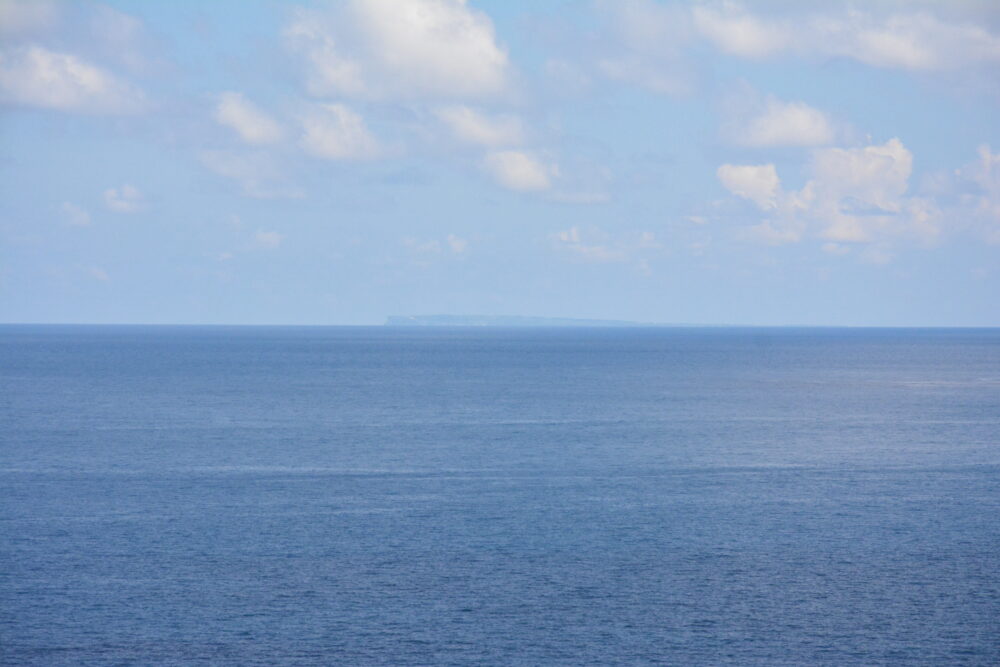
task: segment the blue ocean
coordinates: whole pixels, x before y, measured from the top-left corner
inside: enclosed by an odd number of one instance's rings
[[[994,665],[1000,662],[1000,330],[653,328],[185,327],[0,326],[0,660],[7,665],[562,665]]]

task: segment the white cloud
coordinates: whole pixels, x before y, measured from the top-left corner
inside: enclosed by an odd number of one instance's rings
[[[816,151],[810,167],[812,178],[806,187],[810,189],[812,200],[809,207],[810,214],[823,225],[819,235],[829,240],[840,242],[869,242],[886,235],[914,235],[929,241],[938,233],[933,221],[937,213],[931,201],[906,196],[912,168],[912,154],[897,138],[883,144],[851,149],[832,148]]]
[[[4,51],[0,56],[0,99],[6,103],[47,108],[65,111],[76,111],[92,113],[127,113],[139,111],[145,104],[141,92],[104,69],[91,64],[72,54],[53,52],[38,45]]]
[[[975,230],[991,244],[1000,244],[1000,154],[993,154],[990,145],[981,145],[977,151],[977,159],[959,169],[943,184],[942,193],[949,199],[948,206],[949,217],[965,220],[972,224]]]
[[[844,35],[841,54],[875,66],[911,69],[950,69],[981,61],[1000,61],[1000,39],[979,26],[948,24],[927,13],[891,16],[883,22],[861,19],[862,27],[848,25],[838,29],[840,33],[854,32],[853,38]]]
[[[207,168],[219,175],[237,182],[246,196],[261,199],[302,197],[302,191],[289,183],[283,173],[269,156],[261,152],[231,151],[201,151],[200,160]]]
[[[570,89],[587,90],[592,73],[668,95],[683,96],[697,89],[706,59],[698,52],[705,44],[732,56],[757,60],[788,55],[816,60],[850,59],[876,67],[921,71],[949,71],[974,69],[994,82],[996,65],[1000,63],[1000,39],[995,20],[981,20],[984,14],[992,19],[988,3],[942,2],[836,2],[832,3],[742,2],[735,0],[702,0],[698,2],[657,2],[653,0],[593,0],[598,9],[598,30],[566,30],[558,36],[573,46],[546,64],[550,80]],[[816,119],[800,114],[791,119],[814,127]],[[830,142],[799,139],[792,145],[818,145]]]
[[[68,224],[74,226],[86,226],[90,225],[91,219],[89,213],[82,208],[69,202],[64,202],[60,208],[66,219]]]
[[[762,209],[772,209],[776,207],[776,199],[780,186],[780,182],[774,164],[758,165],[740,165],[722,164],[717,171],[717,176],[724,187],[734,194],[750,200]]]
[[[684,57],[683,50],[690,42],[692,31],[689,13],[682,5],[666,5],[646,0],[599,1],[598,5],[603,14],[602,21],[611,31],[611,49],[599,49],[593,60],[593,68],[602,75],[610,79],[638,85],[658,93],[669,95],[685,95],[693,89],[694,65]],[[593,56],[585,52],[578,59],[587,60]]]
[[[628,259],[627,253],[621,248],[595,243],[584,243],[581,239],[581,234],[579,228],[575,226],[565,230],[559,231],[551,236],[557,247],[567,250],[582,261],[596,263],[622,262]]]
[[[650,274],[648,263],[641,255],[662,247],[652,232],[645,231],[629,234],[615,238],[596,228],[591,228],[584,233],[577,225],[550,235],[554,247],[559,251],[568,253],[577,260],[589,263],[613,263],[618,262],[627,263],[634,262],[635,267],[642,275]]]
[[[791,37],[786,27],[776,22],[770,22],[751,15],[734,3],[724,3],[721,7],[699,6],[692,8],[692,15],[696,29],[724,52],[743,57],[758,58],[777,52],[788,45]]]
[[[668,66],[666,62],[649,61],[646,56],[635,54],[604,58],[597,62],[597,70],[609,79],[636,84],[657,93],[668,95],[683,95],[690,92],[692,85],[686,72],[679,66],[674,65]]]
[[[436,240],[431,240],[424,242],[417,241],[416,239],[404,239],[404,244],[408,246],[415,254],[439,254],[443,251],[440,242]]]
[[[813,210],[827,222],[821,235],[833,241],[869,241],[876,227],[892,225],[894,215],[903,212],[904,198],[912,168],[912,155],[898,139],[892,139],[885,144],[853,149],[832,148],[815,152],[811,169],[813,177],[811,183],[814,194]]]
[[[577,244],[570,247],[572,251],[585,261],[599,263],[619,262],[627,260],[627,255],[623,250],[600,245],[589,245]]]
[[[523,140],[523,129],[521,121],[517,117],[509,115],[490,116],[465,106],[450,106],[437,109],[436,114],[447,126],[454,136],[463,142],[492,147],[520,144]]]
[[[567,154],[561,154],[559,160],[557,178],[552,191],[547,194],[548,200],[571,205],[584,206],[601,205],[610,202],[612,198],[610,191],[614,178],[614,172],[607,164],[608,156],[598,151],[575,151],[570,149]]]
[[[90,48],[99,53],[103,59],[122,65],[133,72],[144,72],[153,64],[146,53],[156,41],[145,31],[143,22],[137,18],[106,5],[99,4],[91,7],[92,16],[89,22],[90,40]]]
[[[468,246],[468,241],[453,234],[449,234],[446,239],[447,242],[452,252],[459,254],[464,253]]]
[[[441,255],[447,250],[456,255],[464,253],[467,249],[468,245],[468,241],[453,234],[448,234],[442,243],[441,241],[434,239],[424,241],[410,237],[405,237],[401,239],[402,244],[415,256],[422,259],[417,262],[426,267],[428,264],[422,262],[431,256]]]
[[[812,146],[828,145],[834,141],[834,131],[832,123],[826,114],[802,102],[784,102],[769,95],[760,107],[752,111],[747,118],[736,119],[728,125],[724,132],[731,142],[745,147]]]
[[[318,157],[337,160],[370,159],[378,156],[382,150],[377,140],[370,134],[362,117],[343,104],[324,104],[313,107],[311,111],[302,118],[303,135],[300,140],[300,146],[308,153]]]
[[[55,23],[58,17],[58,11],[55,3],[48,0],[0,0],[0,34],[9,35],[16,35],[35,32],[47,29]]]
[[[509,189],[521,191],[539,191],[549,189],[551,185],[551,178],[558,175],[558,168],[554,165],[545,163],[530,153],[515,150],[493,151],[487,155],[484,161],[484,166],[501,185]]]
[[[424,241],[411,237],[401,238],[401,243],[405,246],[409,254],[409,261],[415,266],[424,269],[432,266],[435,262],[445,252],[441,242],[433,239]]]
[[[981,215],[991,224],[992,228],[988,239],[991,243],[1000,244],[1000,154],[992,154],[989,145],[983,145],[978,148],[979,162],[970,170],[969,177],[980,186],[981,192],[976,205],[977,214]]]
[[[289,45],[304,57],[307,67],[307,85],[312,95],[341,95],[374,98],[417,97],[474,98],[499,95],[508,89],[510,75],[507,54],[496,42],[492,21],[485,13],[469,8],[464,0],[350,0],[328,12],[299,10],[284,31]]]
[[[1000,154],[993,154],[989,145],[980,145],[977,151],[978,159],[972,163],[959,170],[958,175],[970,182],[979,187],[977,209],[1000,224]]]
[[[266,144],[278,142],[282,139],[284,133],[280,124],[245,98],[240,92],[225,92],[218,95],[217,102],[214,112],[214,117],[217,122],[232,129],[246,142],[252,144]]]
[[[273,249],[281,245],[285,237],[285,236],[277,232],[258,230],[254,235],[253,239],[255,245],[262,248]]]
[[[809,167],[810,179],[799,191],[784,191],[773,165],[724,165],[717,170],[720,181],[732,193],[752,201],[769,216],[753,228],[754,233],[771,243],[787,243],[802,240],[812,228],[814,235],[834,243],[868,243],[901,237],[915,238],[925,242],[933,240],[939,232],[937,223],[940,216],[937,205],[929,199],[906,195],[912,168],[912,155],[898,139],[892,139],[883,144],[851,149],[831,148],[815,150]]]
[[[562,230],[554,234],[553,238],[558,241],[564,243],[580,243],[580,235],[578,227],[574,226],[566,230]]]
[[[630,48],[640,52],[651,53],[672,53],[679,44],[689,40],[689,19],[686,10],[682,7],[665,4],[649,0],[600,0],[597,4],[606,21],[611,24],[615,32],[625,40]]]
[[[141,209],[143,205],[143,197],[141,193],[138,189],[131,185],[126,184],[118,188],[110,188],[104,191],[103,195],[106,206],[111,210],[122,213],[133,213]]]
[[[876,5],[872,12],[853,8],[820,12],[801,12],[784,16],[768,17],[753,14],[740,3],[724,2],[694,7],[691,11],[697,30],[720,50],[740,57],[760,58],[786,52],[817,56],[850,58],[877,67],[917,70],[950,70],[971,65],[1000,62],[1000,37],[973,23],[948,21],[926,11],[902,11],[878,14]],[[932,5],[937,10],[948,9],[943,5]]]

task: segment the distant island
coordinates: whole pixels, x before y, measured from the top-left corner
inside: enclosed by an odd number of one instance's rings
[[[455,326],[478,327],[622,327],[655,326],[647,324],[629,321],[519,316],[471,315],[441,315],[388,316],[384,326]]]

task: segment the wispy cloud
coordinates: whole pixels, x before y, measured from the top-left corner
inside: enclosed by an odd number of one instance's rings
[[[926,11],[904,10],[881,13],[874,10],[826,6],[821,11],[792,13],[767,16],[753,12],[742,3],[726,2],[699,5],[691,9],[695,26],[699,33],[723,52],[746,58],[765,58],[788,52],[821,57],[844,57],[877,67],[911,70],[948,70],[970,65],[1000,62],[1000,37],[972,22],[948,21]]]
[[[65,202],[61,205],[60,209],[68,224],[74,226],[89,226],[91,222],[91,218],[88,212],[82,208],[70,202]]]
[[[115,114],[132,113],[142,110],[145,105],[144,95],[136,88],[110,72],[73,54],[54,51],[35,45],[6,50],[0,53],[0,102],[16,105],[39,107],[63,111]]]
[[[291,183],[271,156],[259,151],[241,151],[207,150],[201,152],[199,156],[201,163],[214,173],[237,182],[245,196],[260,199],[289,198],[298,198],[303,196],[302,190]]]
[[[462,105],[437,108],[435,113],[457,139],[467,143],[489,147],[512,146],[520,144],[524,141],[524,128],[519,118],[509,114],[492,116]]]
[[[254,244],[261,248],[270,249],[274,249],[280,246],[285,239],[284,235],[274,231],[270,231],[258,230],[253,237]]]
[[[133,213],[138,211],[144,206],[144,199],[142,193],[134,186],[127,184],[116,188],[109,188],[103,192],[104,201],[107,207],[111,210],[120,213]]]
[[[379,156],[382,151],[380,144],[369,131],[362,116],[344,104],[314,105],[301,121],[303,132],[299,143],[302,149],[313,156],[334,160],[358,160],[369,159]]]
[[[512,190],[528,192],[547,190],[552,186],[552,178],[558,175],[559,171],[557,166],[546,162],[537,156],[524,151],[508,150],[490,152],[484,160],[484,166],[500,185]]]
[[[245,98],[240,92],[226,92],[218,95],[214,113],[214,117],[217,122],[234,130],[244,142],[251,144],[269,144],[278,142],[284,137],[283,127],[274,119]]]

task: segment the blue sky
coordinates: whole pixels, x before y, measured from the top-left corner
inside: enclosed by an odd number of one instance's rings
[[[390,314],[470,313],[618,319],[658,323],[1000,326],[1000,8],[994,2],[757,2],[350,0],[339,2],[168,1],[64,2],[0,0],[0,322],[377,324]]]

